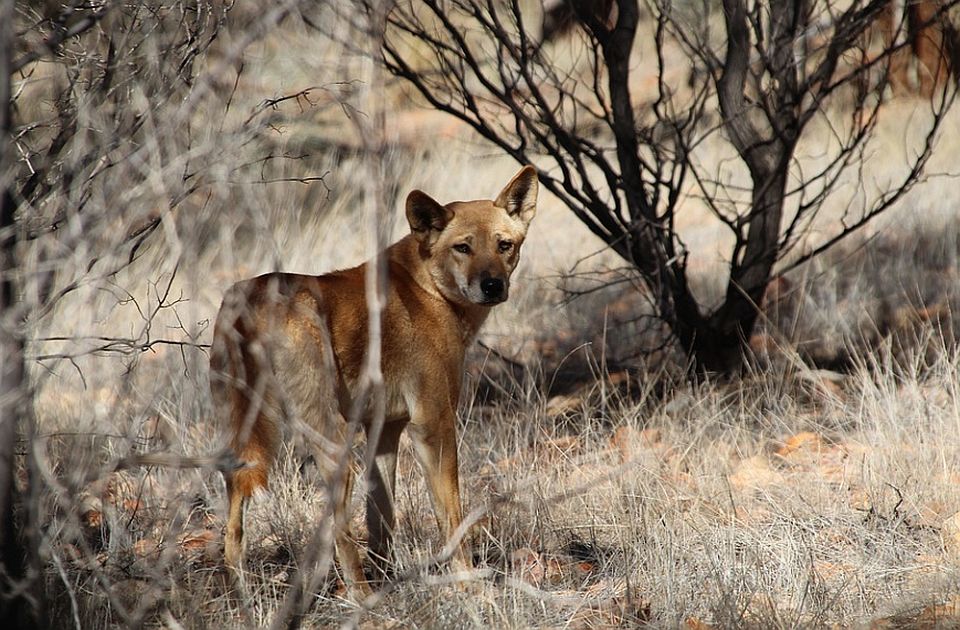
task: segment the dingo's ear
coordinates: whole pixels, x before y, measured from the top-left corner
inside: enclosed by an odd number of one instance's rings
[[[499,194],[494,204],[499,207],[506,209],[509,214],[518,218],[527,227],[536,213],[536,205],[538,190],[538,180],[536,171],[532,166],[528,165],[522,168]]]
[[[412,232],[417,240],[423,243],[432,243],[436,237],[446,226],[454,214],[451,211],[420,190],[414,190],[408,196],[406,202],[406,216]]]

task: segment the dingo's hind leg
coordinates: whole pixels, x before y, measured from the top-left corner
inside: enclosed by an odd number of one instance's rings
[[[393,532],[395,525],[395,510],[394,506],[397,459],[400,436],[407,423],[405,419],[385,424],[375,449],[375,457],[371,468],[368,473],[369,482],[366,513],[366,519],[369,535],[369,556],[374,565],[377,579],[389,578],[394,570],[394,559],[392,545]]]

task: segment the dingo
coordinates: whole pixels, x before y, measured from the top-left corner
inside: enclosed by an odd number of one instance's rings
[[[523,167],[495,199],[440,204],[421,191],[412,191],[406,199],[406,216],[412,232],[384,251],[388,293],[382,315],[381,362],[385,394],[385,419],[370,472],[367,517],[372,560],[388,569],[394,517],[393,500],[399,437],[407,426],[423,471],[442,536],[448,540],[462,520],[458,476],[456,418],[465,353],[492,307],[508,299],[510,277],[518,261],[521,246],[536,209],[538,186],[535,168]],[[320,276],[274,273],[239,282],[227,291],[217,318],[211,352],[211,386],[214,406],[229,434],[231,448],[247,466],[225,475],[229,506],[225,537],[225,561],[236,570],[242,562],[244,502],[256,489],[264,487],[286,423],[302,422],[328,482],[333,503],[335,545],[344,580],[354,595],[370,592],[346,515],[352,487],[352,467],[337,464],[350,450],[347,419],[360,392],[368,335],[365,265]],[[463,543],[453,557],[458,569],[471,566]],[[369,403],[359,422],[369,431],[372,414]]]

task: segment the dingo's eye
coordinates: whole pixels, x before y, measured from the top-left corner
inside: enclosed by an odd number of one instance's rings
[[[498,245],[499,252],[505,253],[511,250],[514,246],[513,242],[509,241],[500,241]]]
[[[467,254],[471,253],[471,249],[469,245],[465,243],[460,243],[453,245],[453,249],[459,253],[463,254]]]

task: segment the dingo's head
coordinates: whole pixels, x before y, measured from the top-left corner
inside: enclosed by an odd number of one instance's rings
[[[406,202],[406,214],[412,231],[426,257],[431,276],[441,293],[452,302],[464,304],[494,305],[506,300],[509,292],[509,279],[519,259],[519,252],[530,222],[535,215],[538,186],[536,171],[532,166],[524,166],[493,201],[483,200],[450,203],[443,206],[418,189],[410,193]]]

